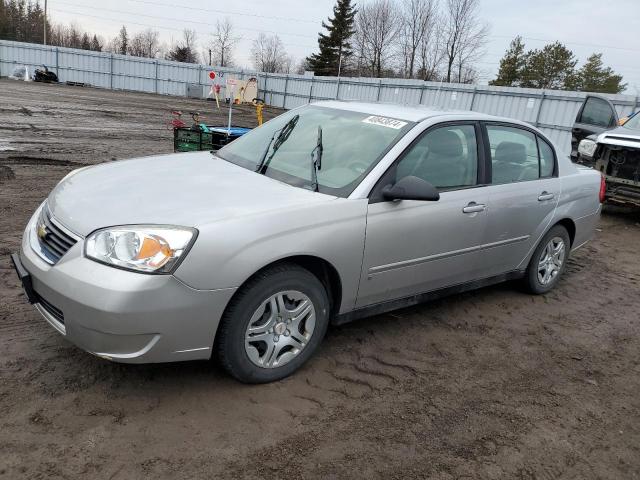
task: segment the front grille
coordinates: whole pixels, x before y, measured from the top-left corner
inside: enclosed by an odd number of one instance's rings
[[[64,316],[62,311],[53,305],[36,292],[35,293],[37,302],[41,305],[43,309],[59,322],[64,324]]]
[[[77,240],[65,233],[60,227],[56,225],[48,209],[45,205],[41,212],[36,227],[36,233],[40,244],[44,252],[52,263],[58,262],[77,241]]]
[[[605,145],[602,158],[609,161],[606,165],[605,174],[610,176],[635,182],[640,182],[640,149],[624,148],[613,148]]]

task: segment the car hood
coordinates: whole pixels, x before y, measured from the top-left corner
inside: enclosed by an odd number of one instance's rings
[[[628,127],[622,126],[606,131],[597,136],[597,142],[601,144],[615,145],[619,146],[635,148],[640,148],[640,130],[628,128]]]
[[[256,215],[270,210],[283,209],[296,205],[330,201],[335,197],[294,187],[230,163],[207,152],[188,153],[156,156],[108,163],[81,169],[71,174],[60,182],[49,195],[48,206],[54,217],[71,231],[84,236],[97,229],[116,225],[139,224],[165,224],[195,227],[231,217]]]

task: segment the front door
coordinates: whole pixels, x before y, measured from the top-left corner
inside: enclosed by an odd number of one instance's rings
[[[578,147],[581,140],[593,134],[599,134],[606,130],[617,126],[618,122],[618,118],[616,110],[612,103],[603,98],[592,96],[588,96],[582,106],[576,118],[576,121],[572,129],[572,150],[571,155],[574,160],[578,157]]]
[[[357,306],[361,307],[430,291],[471,280],[481,275],[477,268],[487,222],[487,191],[479,185],[483,182],[484,172],[478,153],[479,126],[472,123],[435,126],[419,137],[388,171],[372,194],[368,211],[364,258]],[[378,193],[387,184],[391,184],[408,175],[417,176],[433,184],[441,193],[440,200],[434,202],[418,201],[385,201]]]

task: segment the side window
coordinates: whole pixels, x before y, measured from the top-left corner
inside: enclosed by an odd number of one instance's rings
[[[475,127],[471,125],[455,125],[442,127],[431,130],[420,139],[402,158],[397,165],[396,172],[396,181],[407,176],[416,176],[429,182],[439,189],[451,189],[476,185],[477,179],[478,160]]]
[[[492,164],[492,184],[502,184],[539,179],[539,168],[538,149],[535,135],[527,130],[512,127],[488,125],[487,130],[491,152]]]
[[[614,116],[613,111],[609,103],[602,99],[595,97],[588,97],[581,114],[579,121],[581,123],[602,127],[610,127],[614,122]]]
[[[552,147],[544,140],[538,136],[537,138],[540,157],[540,177],[544,178],[553,176],[555,164],[555,159]]]

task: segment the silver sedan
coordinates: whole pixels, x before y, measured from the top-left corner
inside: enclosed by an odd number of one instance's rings
[[[12,257],[31,303],[58,332],[86,351],[112,361],[138,363],[209,359],[214,353],[231,375],[244,382],[267,382],[290,375],[312,356],[329,326],[429,300],[436,297],[517,278],[534,294],[546,293],[558,283],[571,252],[591,239],[598,219],[603,192],[601,174],[575,165],[559,154],[544,133],[522,122],[483,115],[377,104],[324,102],[292,110],[256,129],[218,151],[168,155],[108,163],[77,170],[65,177],[36,211],[26,227],[20,253]]]

